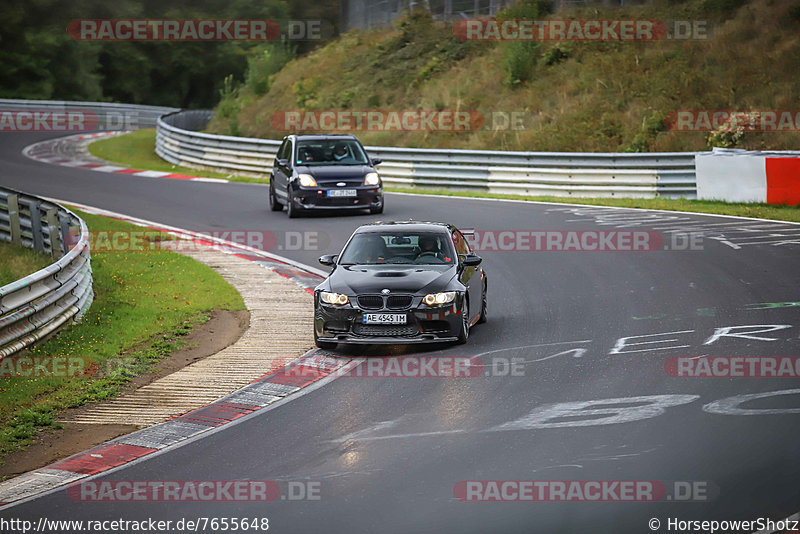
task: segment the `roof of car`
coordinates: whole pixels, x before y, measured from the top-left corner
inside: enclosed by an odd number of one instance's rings
[[[307,140],[322,140],[332,138],[348,138],[355,139],[355,136],[351,134],[332,133],[328,134],[291,134],[298,139]]]
[[[370,232],[391,231],[403,230],[406,231],[436,231],[455,230],[456,228],[452,225],[447,223],[437,222],[409,221],[380,221],[363,225],[356,230],[356,233]]]

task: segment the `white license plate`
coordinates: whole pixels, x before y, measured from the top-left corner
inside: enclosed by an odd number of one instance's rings
[[[375,313],[363,315],[363,324],[385,324],[402,325],[407,323],[407,318],[406,314],[395,314]]]
[[[336,189],[334,190],[327,190],[327,197],[356,197],[358,192],[354,189]]]

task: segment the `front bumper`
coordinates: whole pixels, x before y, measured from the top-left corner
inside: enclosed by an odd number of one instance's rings
[[[343,307],[337,307],[321,304],[317,301],[315,308],[314,326],[317,339],[324,342],[356,344],[407,344],[457,341],[462,322],[460,306],[455,302],[443,307],[429,307],[423,304],[402,310],[394,309],[363,309],[353,302]],[[364,325],[363,320],[364,313],[405,313],[408,322],[404,325]],[[421,299],[417,296],[415,303]]]
[[[322,184],[320,187],[306,188],[300,188],[293,192],[293,200],[295,207],[302,209],[364,209],[381,207],[383,200],[383,187],[369,186],[326,187]],[[329,197],[327,192],[339,189],[352,189],[356,191],[356,197]]]

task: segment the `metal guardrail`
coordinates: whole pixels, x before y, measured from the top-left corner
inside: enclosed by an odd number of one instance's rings
[[[370,155],[384,160],[378,169],[386,185],[468,190],[498,193],[584,197],[674,197],[692,198],[696,196],[695,153],[564,153],[408,148],[367,146]],[[114,124],[127,113],[128,125],[123,129],[157,127],[156,153],[165,160],[182,166],[267,179],[280,142],[273,140],[206,134],[201,132],[213,115],[212,111],[180,111],[173,108],[106,103],[17,100],[0,99],[0,110],[72,109],[93,111],[114,129],[121,129]]]
[[[177,108],[128,104],[96,102],[65,101],[26,100],[20,99],[0,99],[0,110],[5,111],[76,111],[93,113],[97,119],[97,125],[96,130],[125,130],[141,128],[154,128],[160,116],[178,111]]]
[[[71,211],[58,204],[8,188],[0,187],[0,240],[8,241],[49,254],[56,261],[52,265],[5,286],[0,287],[0,360],[45,338],[57,331],[70,321],[79,321],[93,301],[92,274],[90,261],[89,236],[86,223]]]
[[[564,153],[439,149],[422,149],[366,146],[370,156],[383,159],[379,169],[384,183],[397,186],[476,190],[498,193],[585,197],[674,197],[692,198],[696,195],[695,176],[695,153]],[[169,162],[183,166],[267,179],[280,141],[200,133],[214,113],[210,111],[185,111],[165,115],[157,121],[156,153]]]

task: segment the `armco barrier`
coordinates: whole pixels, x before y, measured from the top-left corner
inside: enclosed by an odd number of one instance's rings
[[[57,331],[70,321],[79,321],[93,301],[92,277],[87,225],[77,215],[60,205],[4,187],[0,187],[0,239],[16,243],[51,255],[56,262],[39,271],[0,288],[0,359],[27,347]]]
[[[385,183],[398,186],[419,186],[431,188],[479,190],[497,193],[585,197],[644,197],[695,198],[695,153],[563,153],[468,150],[423,149],[367,146],[370,156],[383,159],[379,169]],[[161,158],[178,165],[256,177],[267,178],[280,142],[272,140],[215,135],[200,132],[214,113],[209,111],[184,111],[165,115],[157,121],[156,151]]]
[[[398,148],[394,147],[366,147],[370,155],[384,160],[379,169],[382,177],[388,185],[481,191],[496,193],[585,197],[695,197],[695,153],[562,153]],[[81,110],[96,113],[103,129],[112,130],[157,127],[156,153],[164,159],[178,165],[266,179],[280,141],[200,133],[213,115],[212,111],[180,111],[174,108],[123,104],[0,99],[0,110]]]

